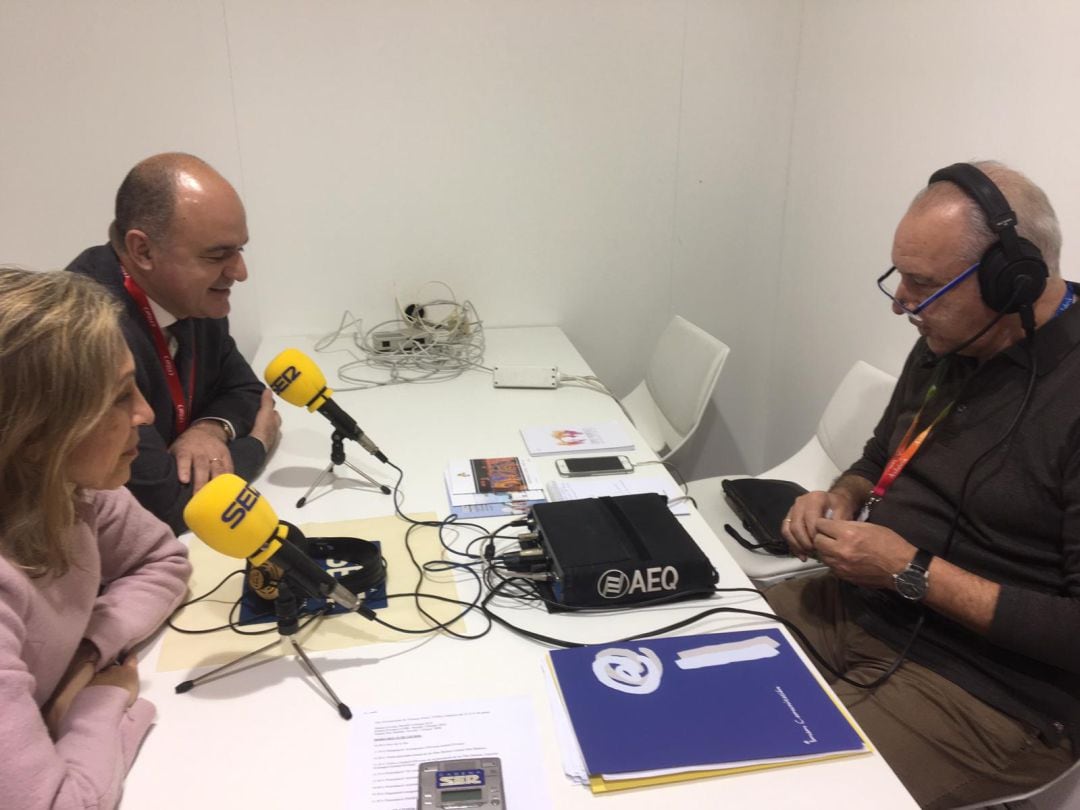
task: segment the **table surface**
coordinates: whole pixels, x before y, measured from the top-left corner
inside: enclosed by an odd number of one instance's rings
[[[205,670],[157,672],[161,635],[142,653],[142,694],[158,706],[158,723],[147,738],[126,783],[123,808],[211,808],[256,805],[262,808],[345,807],[349,723],[341,720],[295,661],[283,657],[177,695],[174,685]],[[540,667],[546,648],[497,626],[481,640],[461,641],[442,635],[310,654],[318,667],[355,714],[367,707],[525,695],[532,703],[544,758],[536,764],[536,779],[545,781],[553,807],[651,808],[708,806],[776,808],[820,808],[826,794],[831,808],[864,808],[870,795],[876,810],[917,806],[879,754],[595,796],[564,776]],[[258,374],[281,349],[294,346],[314,357],[337,392],[334,397],[405,474],[402,488],[404,511],[448,513],[443,473],[449,460],[528,454],[518,432],[521,427],[566,422],[584,424],[625,419],[616,402],[596,391],[567,385],[554,390],[493,389],[490,374],[475,369],[449,381],[342,392],[335,370],[349,355],[314,352],[312,338],[266,338],[253,363]],[[358,486],[356,476],[342,467],[332,486],[321,487],[302,510],[294,506],[329,460],[329,422],[279,400],[284,437],[262,475],[254,482],[284,521],[303,523],[385,516],[393,512],[390,497]],[[600,643],[659,627],[716,605],[764,609],[761,598],[743,592],[668,606],[597,615],[552,615],[538,607],[522,607],[503,602],[499,610],[527,629],[569,640]],[[562,374],[589,374],[588,366],[562,332],[553,326],[486,330],[485,364],[558,365]],[[747,587],[749,583],[695,509],[680,521],[711,559],[719,574],[718,587]],[[702,633],[761,626],[760,620],[730,615],[710,617],[679,632]],[[397,475],[351,442],[346,448],[350,462],[390,485]],[[635,463],[656,459],[629,425],[639,449],[626,453]],[[533,459],[544,481],[556,478],[553,456]],[[660,465],[648,465],[634,472],[642,476],[668,475]]]

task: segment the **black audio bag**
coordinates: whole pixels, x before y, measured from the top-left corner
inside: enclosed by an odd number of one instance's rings
[[[664,496],[657,494],[636,494],[536,504],[531,513],[539,539],[549,560],[554,578],[553,583],[538,583],[551,611],[581,607],[630,607],[634,604],[711,596],[718,576],[708,558],[671,512]]]
[[[796,499],[808,491],[796,482],[774,479],[743,478],[739,479],[723,479],[722,486],[727,500],[742,521],[743,525],[756,542],[749,541],[729,526],[725,526],[729,534],[744,547],[752,551],[764,551],[779,556],[790,555],[787,542],[781,534],[781,525]]]

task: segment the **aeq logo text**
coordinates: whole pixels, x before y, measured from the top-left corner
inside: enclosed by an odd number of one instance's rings
[[[232,502],[228,505],[220,517],[224,523],[229,524],[230,529],[235,529],[242,521],[259,500],[261,493],[249,486],[245,486]]]
[[[597,589],[601,597],[608,599],[618,599],[636,593],[654,593],[677,590],[679,576],[677,569],[670,565],[635,570],[632,575],[617,569],[609,569],[598,578]]]
[[[275,393],[279,394],[283,391],[301,375],[295,366],[288,366],[271,384],[271,388]]]

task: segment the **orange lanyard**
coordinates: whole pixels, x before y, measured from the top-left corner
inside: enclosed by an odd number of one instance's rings
[[[866,520],[872,508],[884,498],[889,489],[921,447],[932,431],[949,412],[954,402],[948,403],[926,427],[917,432],[919,422],[928,404],[934,399],[938,392],[938,383],[943,367],[939,366],[932,380],[919,410],[916,414],[878,480],[860,514],[858,520]]]

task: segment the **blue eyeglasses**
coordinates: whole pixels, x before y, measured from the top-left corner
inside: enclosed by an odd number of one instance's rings
[[[896,297],[895,293],[899,285],[899,279],[894,276],[891,282],[886,281],[898,271],[895,266],[890,267],[884,274],[877,279],[877,284],[880,290],[894,303],[910,316],[917,317],[930,305],[960,284],[979,268],[980,263],[976,262],[946,284],[935,291],[914,307],[910,307]]]

